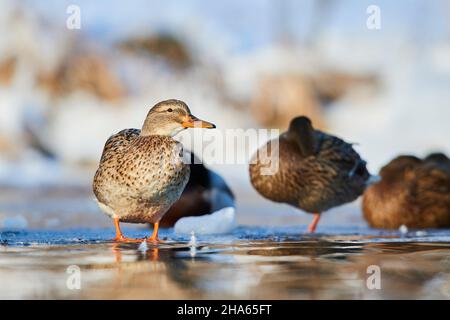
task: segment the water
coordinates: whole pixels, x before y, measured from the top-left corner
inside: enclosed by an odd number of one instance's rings
[[[406,234],[359,228],[338,227],[321,229],[321,233],[316,235],[304,235],[306,226],[299,226],[271,228],[240,226],[229,236],[196,236],[195,247],[190,244],[191,236],[176,236],[171,229],[161,230],[161,237],[166,241],[159,245],[119,244],[109,240],[115,235],[111,228],[93,229],[77,229],[50,231],[29,230],[0,232],[0,280],[0,298],[77,298],[170,299],[217,299],[221,298],[244,299],[417,299],[431,298],[450,299],[450,230],[429,230],[416,236],[416,231],[410,231]],[[81,276],[81,289],[68,289],[68,280],[73,274],[67,273],[68,266],[79,266]],[[379,266],[381,289],[372,288],[367,282],[372,273],[368,273],[368,266]],[[132,237],[141,237],[149,235],[149,231],[124,228],[125,235]]]

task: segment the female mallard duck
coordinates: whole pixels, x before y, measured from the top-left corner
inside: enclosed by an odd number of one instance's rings
[[[169,209],[160,222],[160,227],[172,227],[180,218],[190,216],[199,216],[208,214],[227,207],[234,207],[234,195],[222,177],[213,171],[206,168],[194,154],[190,152],[190,176],[186,186],[181,196]]]
[[[119,226],[119,222],[140,223],[154,223],[154,230],[150,240],[158,241],[159,221],[171,206],[180,196],[187,183],[190,173],[190,166],[183,161],[182,145],[172,138],[183,129],[196,127],[207,128],[216,128],[213,124],[200,120],[192,115],[188,107],[184,102],[176,100],[168,100],[156,104],[149,112],[141,130],[133,129],[125,129],[110,137],[106,142],[98,169],[93,180],[93,190],[100,208],[109,216],[114,219],[117,241],[134,241],[123,236]]]
[[[364,190],[370,175],[366,168],[366,162],[362,160],[357,152],[353,149],[352,145],[336,137],[314,129],[308,117],[300,116],[291,121],[288,131],[280,135],[277,149],[275,141],[270,141],[267,145],[260,148],[251,161],[250,168],[250,175],[251,183],[261,195],[273,201],[286,203],[310,213],[314,212],[315,216],[308,229],[310,233],[315,231],[321,213],[331,208],[354,200],[360,196]],[[262,157],[269,153],[274,161],[278,155],[278,170],[271,175],[264,175],[262,170],[267,166],[267,160]]]
[[[363,208],[364,216],[371,227],[380,228],[395,229],[403,225],[412,228],[435,228],[450,227],[450,161],[443,153],[434,153],[422,160],[414,156],[403,155],[394,159],[380,170],[381,181],[370,186],[365,192],[363,198]]]

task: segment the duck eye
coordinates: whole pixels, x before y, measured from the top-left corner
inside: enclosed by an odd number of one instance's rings
[[[173,112],[173,110],[174,109],[170,108],[166,110],[169,112]]]

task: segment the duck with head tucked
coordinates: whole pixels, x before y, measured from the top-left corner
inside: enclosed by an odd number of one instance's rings
[[[444,153],[433,153],[423,159],[410,155],[402,155],[393,159],[380,170],[381,181],[372,185],[364,192],[363,201],[363,208],[364,216],[371,227],[390,229],[396,229],[403,225],[412,228],[450,228],[450,161]]]
[[[235,207],[235,200],[234,195],[224,178],[212,170],[207,168],[193,152],[185,151],[185,157],[190,157],[190,177],[182,194],[179,199],[171,207],[164,216],[160,222],[160,227],[173,227],[178,220],[184,217],[209,215],[221,209],[228,207]]]
[[[189,161],[184,161],[182,145],[173,138],[176,134],[187,128],[216,128],[213,124],[199,119],[192,115],[190,109],[184,102],[177,100],[168,100],[157,103],[148,113],[141,130],[135,129],[125,129],[110,137],[106,142],[93,182],[93,190],[100,208],[104,212],[114,220],[116,231],[115,241],[131,242],[143,240],[126,238],[122,233],[120,227],[120,222],[137,223],[152,223],[154,226],[153,235],[147,240],[158,241],[158,223],[171,206],[181,195],[188,181],[190,173]]]
[[[277,143],[270,141],[258,150],[250,162],[249,170],[251,183],[262,196],[276,202],[286,203],[310,213],[314,213],[315,217],[307,229],[311,233],[315,231],[320,218],[320,214],[332,208],[354,200],[362,194],[371,176],[366,168],[366,163],[353,148],[352,145],[335,136],[314,129],[310,120],[304,116],[293,118],[287,131],[280,135]],[[273,157],[278,157],[278,169],[272,174],[264,174],[262,169],[267,165],[267,161],[262,156],[269,155]]]

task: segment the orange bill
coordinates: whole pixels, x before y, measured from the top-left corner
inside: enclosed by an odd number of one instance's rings
[[[212,129],[217,127],[213,124],[209,122],[202,120],[199,119],[193,115],[188,115],[184,122],[182,124],[183,127],[186,128],[205,128]]]

